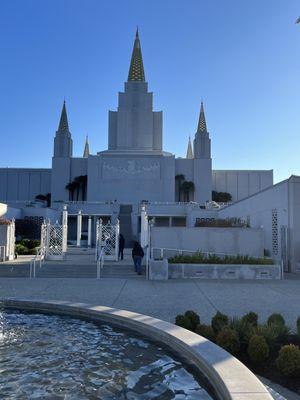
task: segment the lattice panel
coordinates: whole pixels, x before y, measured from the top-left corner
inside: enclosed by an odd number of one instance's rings
[[[272,252],[274,255],[278,255],[278,214],[277,209],[272,209]]]
[[[116,225],[112,225],[111,223],[107,223],[109,224],[102,225],[101,234],[101,244],[104,248],[104,254],[107,255],[115,255],[116,247],[116,243],[117,239],[116,234]]]
[[[63,230],[63,226],[56,224],[54,225],[49,225],[47,226],[48,232],[47,230],[48,236],[47,240],[48,242],[48,254],[51,255],[62,255],[63,253],[63,236],[64,232]]]

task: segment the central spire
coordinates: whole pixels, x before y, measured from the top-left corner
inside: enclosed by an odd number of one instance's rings
[[[68,121],[66,109],[66,104],[64,99],[63,107],[62,110],[59,124],[58,131],[69,131]]]
[[[135,38],[132,54],[129,72],[128,77],[128,81],[140,81],[144,82],[145,81],[145,77],[143,64],[141,48],[138,31],[137,27]]]
[[[203,102],[201,102],[200,114],[198,124],[197,132],[199,133],[203,132],[203,133],[207,132],[207,128],[206,123],[204,109]]]

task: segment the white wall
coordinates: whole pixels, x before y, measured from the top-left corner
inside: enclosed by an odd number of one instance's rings
[[[273,170],[212,170],[212,184],[213,190],[221,192],[227,192],[231,194],[233,201],[237,201],[247,197],[273,185]]]
[[[0,203],[0,218],[10,219],[10,220],[14,218],[14,219],[21,218],[22,213],[21,209],[11,207],[7,206],[7,204]]]
[[[229,206],[223,209],[218,212],[220,218],[233,217],[249,218],[251,227],[263,227],[264,235],[264,247],[269,250],[272,257],[279,260],[281,259],[281,227],[286,225],[288,232],[288,253],[289,269],[296,272],[299,268],[300,256],[300,177],[292,176],[290,178],[275,185],[263,191]],[[272,212],[277,211],[277,229],[272,220]]]
[[[39,194],[46,194],[51,192],[51,169],[41,169],[19,168],[0,168],[0,201],[8,203],[10,202],[34,200],[35,196]]]
[[[161,227],[152,227],[151,245],[152,247],[176,249],[207,252],[233,254],[241,254],[260,257],[263,256],[263,233],[261,229],[233,228],[205,228]]]

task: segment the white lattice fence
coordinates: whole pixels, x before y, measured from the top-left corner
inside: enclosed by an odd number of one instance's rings
[[[67,235],[67,225],[59,225],[58,223],[52,224],[48,223],[42,226],[41,233],[41,246],[45,245],[45,249],[46,259],[57,259],[57,260],[65,258],[66,247]]]
[[[119,222],[112,225],[110,221],[106,224],[102,224],[102,220],[98,220],[96,228],[96,258],[102,248],[104,253],[104,258],[108,260],[118,260],[119,242]]]

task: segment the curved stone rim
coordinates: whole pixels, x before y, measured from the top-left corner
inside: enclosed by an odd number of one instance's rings
[[[2,303],[6,309],[14,309],[64,315],[96,321],[109,322],[122,328],[133,330],[153,340],[164,344],[176,352],[180,356],[196,366],[208,379],[220,399],[225,400],[273,400],[273,398],[259,379],[241,362],[220,347],[199,335],[165,321],[145,315],[137,313],[104,306],[99,306],[83,303],[63,301],[36,301],[24,299],[3,299]]]

